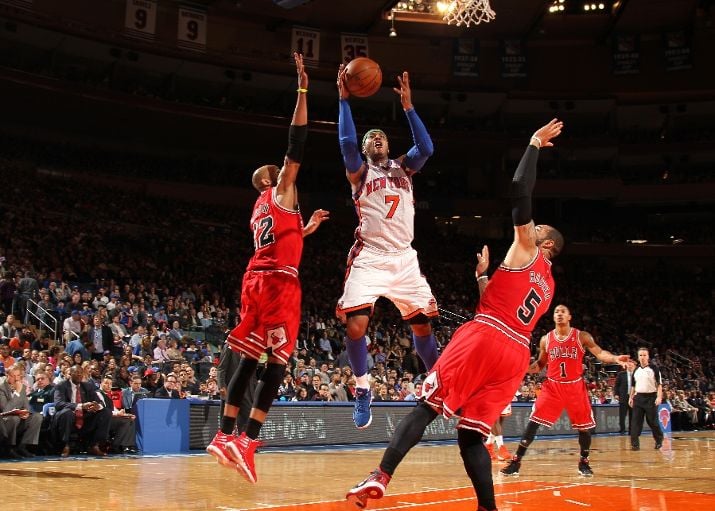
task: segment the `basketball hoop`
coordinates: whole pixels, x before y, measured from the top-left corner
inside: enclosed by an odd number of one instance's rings
[[[451,0],[443,17],[447,24],[452,24],[460,26],[464,25],[468,27],[472,24],[477,25],[483,22],[487,23],[495,18],[495,12],[492,10],[488,0]]]

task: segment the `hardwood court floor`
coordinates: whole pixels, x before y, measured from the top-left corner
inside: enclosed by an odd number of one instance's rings
[[[53,509],[106,511],[131,509],[218,510],[329,511],[354,509],[344,501],[345,491],[366,476],[378,463],[383,449],[263,451],[257,455],[258,484],[250,485],[236,473],[221,467],[208,455],[149,457],[128,457],[49,459],[0,463],[0,477],[3,507],[8,509],[37,510]],[[680,433],[660,451],[654,451],[652,438],[644,434],[641,438],[642,451],[630,451],[627,437],[594,437],[591,459],[595,477],[585,478],[577,474],[577,438],[549,440],[543,437],[535,441],[523,463],[519,477],[506,477],[498,474],[499,463],[493,467],[498,506],[501,511],[543,510],[668,511],[711,509],[715,506],[715,432]],[[385,498],[371,503],[368,509],[426,511],[474,511],[476,507],[473,491],[466,477],[456,445],[427,445],[414,448],[396,473]],[[515,449],[515,442],[508,442],[508,448]]]

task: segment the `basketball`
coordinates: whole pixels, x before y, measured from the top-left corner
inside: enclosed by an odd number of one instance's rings
[[[353,95],[357,97],[367,97],[373,95],[379,90],[382,80],[382,73],[379,64],[369,58],[363,57],[359,57],[349,62],[346,68],[346,83],[348,91]]]

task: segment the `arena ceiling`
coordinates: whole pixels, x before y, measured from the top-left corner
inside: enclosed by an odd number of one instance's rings
[[[476,37],[482,39],[538,39],[555,40],[588,39],[604,41],[614,34],[640,34],[692,28],[712,4],[712,0],[602,0],[605,8],[601,11],[587,13],[583,8],[584,0],[563,0],[565,10],[555,13],[549,13],[549,7],[560,0],[490,0],[497,17],[494,21],[469,28],[449,26],[438,21],[435,16],[403,15],[397,14],[395,24],[399,37]],[[366,33],[372,35],[387,34],[390,27],[389,12],[398,2],[391,0],[361,0],[354,2],[342,0],[311,0],[290,8],[281,7],[276,1],[289,5],[299,4],[301,0],[194,0],[218,14],[234,17],[249,17],[254,21],[264,22],[268,28],[276,28],[284,24],[298,24],[344,32]],[[422,2],[436,2],[436,0],[418,0]],[[424,21],[407,21],[407,18]]]

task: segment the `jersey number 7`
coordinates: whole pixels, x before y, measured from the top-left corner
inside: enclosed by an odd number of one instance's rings
[[[386,215],[386,219],[391,219],[394,215],[400,201],[400,195],[385,195],[385,204],[391,203],[390,209]]]

